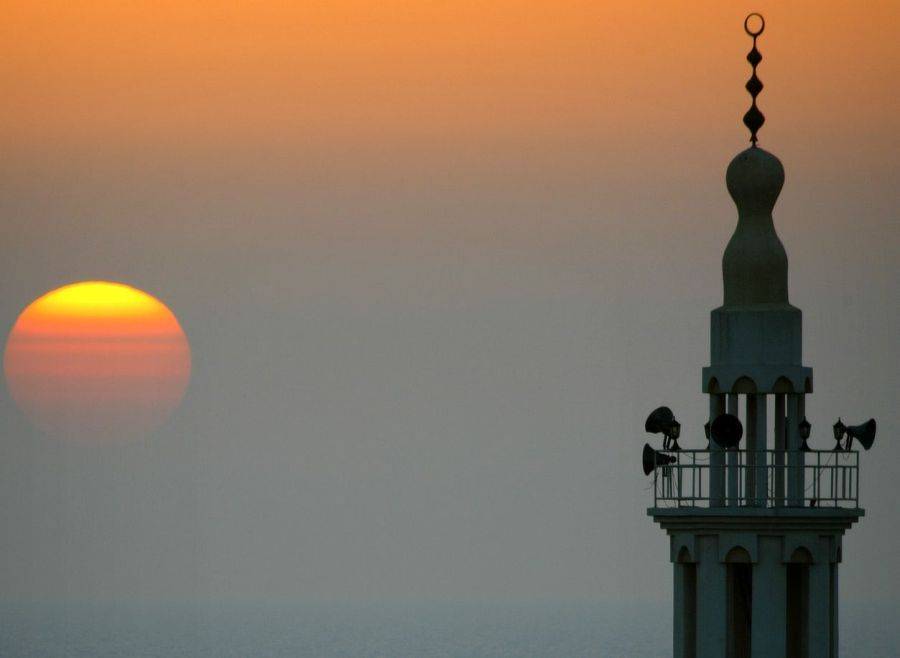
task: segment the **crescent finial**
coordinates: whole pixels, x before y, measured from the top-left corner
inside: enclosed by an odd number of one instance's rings
[[[757,133],[765,123],[765,117],[757,106],[756,99],[763,88],[763,84],[757,75],[757,67],[762,60],[762,56],[757,47],[757,39],[763,32],[765,28],[765,20],[760,13],[751,13],[745,18],[744,25],[745,32],[753,38],[753,46],[746,58],[752,67],[752,74],[745,87],[752,97],[752,103],[750,108],[743,117],[743,122],[750,131],[752,145],[756,146],[758,140]],[[756,29],[751,26],[751,22],[759,25]]]

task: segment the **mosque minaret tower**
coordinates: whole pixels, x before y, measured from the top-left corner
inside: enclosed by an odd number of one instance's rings
[[[757,134],[765,120],[755,102],[763,86],[756,74],[762,58],[756,44],[766,25],[759,14],[751,14],[743,24],[754,44],[747,58],[754,70],[746,86],[754,101],[743,120],[751,134],[752,146],[736,155],[727,168],[726,186],[737,208],[738,222],[722,258],[725,303],[711,312],[709,365],[702,371],[702,391],[710,399],[705,448],[679,447],[680,424],[666,406],[655,410],[647,420],[646,431],[664,435],[663,451],[644,446],[644,472],[653,477],[653,505],[647,512],[668,534],[674,575],[673,654],[676,658],[834,658],[838,656],[838,577],[843,533],[865,513],[859,506],[859,446],[870,449],[875,435],[875,420],[850,428],[839,421],[834,427],[835,447],[816,451],[807,445],[811,427],[805,416],[805,397],[813,391],[813,370],[802,363],[802,313],[788,301],[788,255],[776,232],[772,213],[784,181],[784,168],[777,157],[757,146]]]

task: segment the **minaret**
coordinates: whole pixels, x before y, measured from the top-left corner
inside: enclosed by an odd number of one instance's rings
[[[865,512],[858,506],[859,453],[851,449],[852,437],[868,450],[874,438],[875,421],[855,427],[835,426],[836,449],[810,450],[806,443],[811,428],[805,417],[805,396],[812,392],[812,369],[802,364],[802,313],[788,302],[788,257],[775,229],[772,212],[784,181],[784,168],[777,157],[757,146],[757,134],[765,120],[755,101],[763,86],[755,72],[762,58],[756,44],[766,25],[759,14],[750,14],[743,24],[754,45],[747,57],[754,71],[746,86],[754,101],[743,119],[751,134],[752,146],[736,155],[727,168],[726,185],[737,208],[738,222],[722,258],[725,303],[711,312],[710,366],[703,368],[702,389],[709,399],[708,445],[700,450],[668,445],[680,435],[680,426],[668,408],[657,409],[648,420],[646,430],[665,434],[667,451],[644,447],[644,472],[653,474],[654,502],[648,513],[668,533],[674,573],[674,657],[679,658],[835,658],[838,654],[838,567],[842,559],[842,535]]]

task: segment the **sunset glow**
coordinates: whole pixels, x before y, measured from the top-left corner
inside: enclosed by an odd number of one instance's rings
[[[154,297],[132,287],[118,283],[92,281],[68,285],[48,293],[34,301],[20,314],[9,336],[4,357],[4,370],[10,391],[17,404],[37,427],[50,435],[85,440],[109,440],[146,434],[165,420],[181,401],[189,381],[191,364],[189,344],[178,321],[169,309]]]

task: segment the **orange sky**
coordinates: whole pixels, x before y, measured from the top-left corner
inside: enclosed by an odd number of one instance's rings
[[[705,445],[699,370],[708,357],[708,312],[722,301],[721,256],[737,220],[724,180],[727,163],[745,147],[749,40],[741,26],[748,11],[764,12],[760,145],[782,158],[787,177],[774,220],[790,259],[790,296],[804,314],[804,360],[816,368],[816,393],[806,407],[821,447],[838,412],[854,424],[874,415],[882,427],[897,427],[897,197],[900,186],[900,1],[617,1],[317,0],[25,0],[4,3],[0,18],[0,231],[0,316],[7,331],[34,298],[71,280],[125,281],[164,299],[189,333],[194,364],[187,400],[154,439],[96,452],[38,440],[7,396],[0,395],[0,430],[7,439],[0,463],[0,499],[9,501],[0,587],[6,593],[188,594],[261,600],[275,592],[332,600],[483,596],[485,600],[611,596],[658,591],[668,576],[661,539],[644,514],[646,482],[638,476],[639,431],[649,408],[665,402],[678,413],[687,445]],[[866,470],[867,520],[856,532],[842,593],[895,600],[895,588],[878,574],[899,564],[882,538],[892,517],[898,444],[887,439]],[[59,481],[58,502],[41,502]]]
[[[897,126],[899,40],[893,32],[900,18],[900,3],[766,2],[745,6],[722,2],[448,2],[346,0],[331,2],[126,2],[85,2],[8,3],[0,27],[0,82],[5,90],[0,119],[3,141],[25,151],[40,143],[83,150],[96,140],[124,147],[220,149],[289,143],[315,149],[317,144],[446,141],[501,143],[540,136],[563,139],[587,133],[615,139],[629,133],[629,148],[648,147],[674,130],[689,135],[715,125],[715,131],[732,126],[709,116],[711,100],[724,96],[742,104],[748,42],[739,29],[747,7],[765,12],[770,24],[760,46],[765,57],[760,74],[767,86],[759,104],[783,125],[802,123],[823,132],[851,118],[859,125]]]

